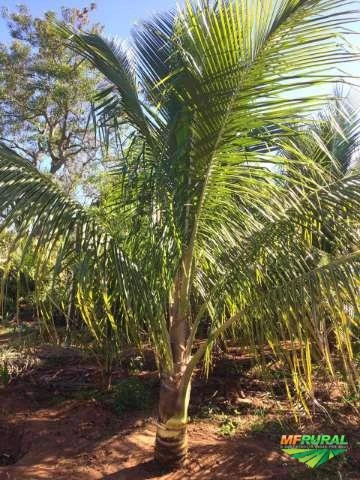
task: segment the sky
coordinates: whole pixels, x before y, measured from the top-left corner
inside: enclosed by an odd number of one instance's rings
[[[94,21],[104,25],[107,36],[116,36],[122,39],[129,37],[130,31],[135,22],[147,18],[152,14],[160,11],[166,11],[176,6],[176,0],[98,0],[93,2],[98,6],[95,11],[91,13],[91,17]],[[92,1],[80,0],[0,0],[0,6],[14,10],[18,4],[22,3],[27,5],[33,14],[37,16],[47,10],[59,11],[62,6],[80,8],[88,6]],[[8,38],[6,32],[6,26],[3,19],[0,19],[0,41],[4,41]]]
[[[93,2],[97,5],[96,10],[91,13],[91,18],[95,21],[105,25],[105,31],[108,36],[117,36],[123,39],[127,38],[133,25],[139,20],[146,19],[154,13],[161,11],[165,11],[176,7],[177,0],[98,0]],[[38,16],[47,10],[59,11],[62,6],[82,8],[90,5],[91,0],[0,0],[0,7],[6,7],[11,10],[15,10],[17,5],[22,3],[27,5],[34,15]],[[3,19],[0,19],[0,42],[8,38],[6,32],[6,27]],[[359,15],[359,23],[355,24],[355,28],[360,33],[360,13]],[[360,0],[354,4],[359,3],[360,9]]]
[[[116,37],[122,40],[129,38],[131,30],[137,22],[150,17],[153,13],[170,10],[176,7],[177,0],[98,0],[94,2],[97,6],[96,10],[92,12],[90,17],[93,21],[104,25],[104,34],[109,37]],[[59,11],[61,6],[82,8],[90,5],[92,0],[0,0],[0,7],[6,7],[12,11],[16,9],[16,7],[20,2],[26,4],[35,16],[40,16],[47,10]],[[349,64],[342,65],[342,70],[349,74],[358,76],[354,83],[360,86],[360,61]],[[359,21],[351,25],[352,30],[357,32],[357,35],[351,35],[351,41],[356,44],[360,55],[360,13],[359,16]],[[0,19],[0,42],[7,42],[9,39],[5,22],[1,17]],[[360,12],[360,0],[356,0],[355,6],[358,4]]]

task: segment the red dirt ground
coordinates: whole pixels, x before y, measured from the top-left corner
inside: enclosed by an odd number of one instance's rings
[[[90,401],[67,401],[55,407],[32,410],[31,401],[25,399],[20,402],[18,392],[14,391],[11,399],[13,413],[10,425],[18,425],[18,434],[8,438],[9,443],[14,442],[16,451],[22,434],[22,457],[16,464],[0,468],[0,480],[33,480],[37,479],[76,480],[137,480],[150,478],[168,480],[182,479],[227,478],[257,479],[287,478],[287,472],[282,465],[289,460],[274,450],[272,442],[258,443],[253,440],[247,441],[237,439],[225,440],[218,437],[211,426],[205,423],[190,424],[191,464],[184,471],[168,474],[161,474],[151,462],[155,428],[153,423],[131,422],[124,424],[110,411],[98,404]],[[22,411],[13,412],[16,403]],[[29,408],[24,408],[27,402]]]
[[[302,478],[360,480],[360,447],[352,451],[352,459],[340,477],[337,473],[341,460],[333,460],[333,473],[329,469],[313,472],[281,452],[278,446],[281,433],[268,431],[253,431],[247,434],[243,432],[231,438],[225,439],[218,434],[218,425],[210,420],[197,420],[189,424],[190,458],[187,467],[180,471],[170,473],[160,472],[152,460],[155,426],[154,417],[147,417],[142,413],[119,416],[108,407],[96,400],[65,399],[56,391],[45,392],[39,380],[58,378],[61,374],[75,375],[72,369],[69,373],[66,366],[53,365],[14,382],[0,390],[0,466],[0,480],[141,480],[145,479],[178,480],[211,480],[215,479],[238,480],[281,480]],[[353,433],[356,428],[356,421],[353,416],[346,429]],[[335,425],[330,428],[338,433],[347,433]],[[201,392],[195,389],[193,399],[195,403]],[[86,367],[78,365],[79,370]]]

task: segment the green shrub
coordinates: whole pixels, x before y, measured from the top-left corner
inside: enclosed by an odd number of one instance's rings
[[[39,361],[35,356],[25,350],[21,348],[17,349],[12,346],[4,346],[0,348],[0,384],[7,385],[11,379],[17,377],[21,375],[38,363]]]
[[[210,418],[217,414],[219,414],[221,411],[218,406],[209,402],[209,403],[201,405],[197,413],[197,417],[202,418]]]
[[[113,388],[112,402],[115,409],[119,414],[129,411],[139,410],[143,410],[149,407],[151,403],[152,397],[148,386],[135,377],[130,377],[130,378],[122,380],[117,384]]]
[[[7,385],[10,381],[10,373],[6,363],[0,365],[0,383],[3,385]]]
[[[141,372],[144,368],[144,359],[142,356],[138,355],[133,357],[129,358],[126,366],[129,373],[134,374]]]
[[[235,435],[238,425],[238,424],[235,420],[228,418],[230,417],[225,416],[225,417],[220,424],[219,431],[219,433],[223,436],[227,437]]]

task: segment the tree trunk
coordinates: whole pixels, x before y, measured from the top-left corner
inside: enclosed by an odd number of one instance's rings
[[[187,434],[187,415],[190,393],[190,384],[184,393],[179,389],[179,382],[168,378],[162,380],[160,389],[159,408],[159,420],[157,428],[155,448],[155,460],[161,465],[170,469],[178,468],[184,464],[188,453]]]
[[[169,334],[172,354],[173,366],[172,372],[162,376],[160,389],[159,408],[159,419],[156,436],[155,451],[155,460],[161,465],[170,469],[174,469],[184,464],[188,453],[187,436],[187,415],[191,384],[190,379],[184,383],[184,375],[189,360],[186,349],[188,334],[189,296],[188,287],[189,267],[184,267],[189,261],[181,261],[182,269],[175,279],[173,297],[170,310],[170,327]]]

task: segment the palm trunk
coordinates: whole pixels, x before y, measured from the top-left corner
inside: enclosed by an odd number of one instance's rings
[[[159,405],[159,420],[157,428],[155,448],[155,459],[159,464],[168,468],[173,469],[183,465],[186,459],[188,451],[187,436],[187,414],[190,392],[190,384],[184,393],[179,389],[179,383],[169,379],[164,379],[161,383]]]
[[[170,469],[174,469],[184,464],[187,454],[188,449],[187,442],[187,415],[190,393],[190,381],[184,385],[183,382],[184,373],[188,363],[188,359],[186,354],[187,320],[180,310],[178,305],[175,304],[173,310],[173,321],[170,330],[170,337],[173,361],[173,371],[169,374],[163,376],[160,387],[159,410],[159,419],[156,437],[155,452],[155,459],[161,465]]]
[[[75,280],[73,274],[71,281],[70,296],[68,310],[66,318],[65,338],[64,341],[65,345],[70,345],[71,341],[71,333],[72,328],[75,324],[76,306],[75,301],[76,303],[76,285]]]
[[[172,372],[163,376],[160,387],[159,410],[159,420],[157,430],[155,448],[155,460],[162,466],[173,469],[184,464],[188,452],[187,437],[187,415],[190,393],[190,379],[184,383],[184,373],[188,364],[189,358],[186,347],[189,334],[188,316],[189,312],[189,284],[191,259],[187,253],[181,261],[181,270],[176,277],[174,284],[173,298],[170,308],[170,327],[169,334],[171,346],[173,365]]]

